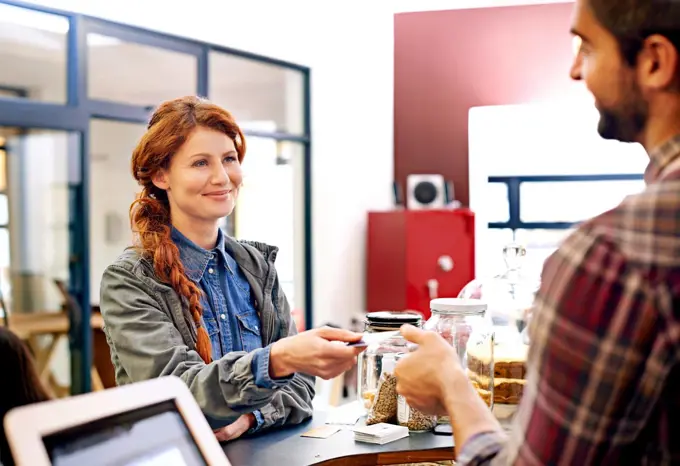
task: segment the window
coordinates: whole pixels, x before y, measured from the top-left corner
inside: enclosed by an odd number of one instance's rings
[[[164,101],[186,95],[196,95],[197,83],[197,58],[192,55],[131,42],[126,42],[114,37],[89,32],[87,36],[88,58],[88,93],[91,98],[108,101],[113,101],[143,106],[154,107]]]
[[[644,187],[643,180],[596,180],[592,181],[558,181],[536,182],[522,182],[520,186],[520,218],[522,222],[580,222],[600,214],[616,206],[627,196],[641,191]]]
[[[280,247],[276,262],[276,267],[281,285],[290,303],[292,309],[304,307],[304,194],[303,190],[304,148],[301,144],[264,138],[250,137],[247,141],[247,154],[243,163],[244,179],[235,211],[235,236],[240,239],[256,240]]]
[[[93,119],[90,124],[91,144],[90,156],[91,178],[89,193],[90,245],[90,294],[94,302],[98,302],[101,277],[106,267],[111,264],[132,241],[129,219],[129,209],[137,194],[141,189],[133,177],[130,169],[132,152],[146,129],[144,124],[128,123],[99,119]]]
[[[525,264],[527,274],[538,275],[545,260],[578,223],[613,208],[627,196],[641,191],[644,187],[642,173],[649,160],[640,144],[626,144],[601,138],[597,132],[599,115],[585,89],[581,99],[575,98],[566,103],[552,103],[479,107],[471,109],[469,115],[469,140],[470,206],[478,215],[476,226],[480,240],[476,248],[476,269],[486,274],[496,274],[503,270],[499,241],[514,240],[526,246],[527,252]]]
[[[486,200],[486,212],[489,222],[505,222],[509,221],[509,213],[510,211],[508,193],[508,186],[504,183],[488,183],[486,186],[486,192],[484,196]]]
[[[204,95],[233,112],[252,144],[245,165],[263,162],[265,168],[254,170],[234,215],[230,216],[230,232],[278,245],[281,249],[277,263],[283,288],[295,306],[304,310],[308,324],[312,324],[311,279],[305,272],[311,260],[311,223],[307,197],[311,184],[306,164],[310,157],[310,136],[308,130],[309,68],[209,44],[72,13],[54,11],[47,4],[16,7],[16,2],[0,0],[0,290],[4,304],[19,312],[60,309],[63,301],[50,282],[58,277],[67,283],[69,292],[86,315],[99,304],[101,273],[130,243],[129,207],[140,188],[130,173],[130,155],[147,125],[150,113],[162,101],[188,95]],[[71,382],[72,394],[91,390],[92,338],[87,319],[78,319],[70,330],[71,372],[56,355],[53,362],[57,380]],[[263,233],[254,229],[267,214],[273,218]],[[281,195],[272,194],[272,185]]]
[[[544,260],[554,251],[579,222],[584,221],[617,206],[626,196],[640,192],[644,187],[642,175],[623,175],[531,176],[491,177],[488,184],[506,186],[509,194],[509,214],[504,222],[489,222],[487,233],[479,233],[485,244],[477,250],[481,261],[489,262],[494,255],[490,253],[479,252],[489,247],[495,252],[499,245],[488,243],[489,233],[494,231],[513,232],[512,240],[524,245],[527,249],[526,267],[529,274],[536,275],[540,274]],[[481,267],[485,269],[490,264],[480,262]]]
[[[68,281],[69,271],[69,152],[76,134],[67,132],[35,130],[26,131],[13,128],[0,127],[0,133],[5,134],[9,184],[4,197],[5,218],[4,227],[0,229],[0,255],[2,259],[2,288],[5,304],[11,312],[34,312],[61,309],[62,299],[53,281],[57,279]]]
[[[66,77],[67,43],[67,34],[69,30],[69,20],[65,17],[39,12],[0,3],[0,98],[10,97],[65,104],[67,95]]]
[[[8,199],[7,195],[3,193],[4,194],[0,194],[0,227],[6,227],[9,222],[9,212]]]
[[[259,62],[233,55],[212,51],[209,57],[209,90],[208,95],[214,102],[230,111],[245,130],[259,130],[259,125],[263,122],[272,122],[274,132],[300,134],[304,133],[304,85],[303,74],[299,71],[268,63]]]

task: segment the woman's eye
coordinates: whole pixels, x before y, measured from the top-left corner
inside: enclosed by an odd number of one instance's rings
[[[231,163],[238,160],[235,156],[227,156],[224,158],[224,162]]]
[[[194,163],[195,168],[196,167],[206,166],[207,164],[208,163],[204,160],[200,160]]]

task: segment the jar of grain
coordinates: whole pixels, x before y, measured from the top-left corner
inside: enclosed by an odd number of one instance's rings
[[[366,350],[358,358],[358,385],[357,390],[358,396],[368,414],[376,401],[379,386],[381,382],[387,382],[386,389],[397,383],[393,379],[393,371],[396,354],[406,351],[410,344],[402,337],[397,332],[403,324],[410,324],[421,328],[423,319],[421,314],[409,311],[395,312],[382,311],[367,314],[365,321],[365,332],[373,334],[391,332],[387,338],[377,340],[369,345]],[[394,407],[394,415],[390,422],[396,422],[396,401],[396,388],[390,400]]]
[[[399,425],[407,427],[410,432],[427,432],[433,430],[437,423],[437,416],[425,414],[409,405],[406,399],[402,395],[398,395],[397,400],[397,418]],[[402,353],[396,356],[397,361],[407,353]]]

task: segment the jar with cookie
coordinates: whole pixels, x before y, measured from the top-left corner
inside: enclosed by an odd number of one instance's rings
[[[527,325],[536,292],[540,284],[538,277],[532,278],[524,272],[526,248],[518,243],[509,243],[502,249],[502,255],[506,268],[502,273],[487,279],[483,278],[476,279],[466,285],[459,294],[459,298],[475,300],[485,304],[493,327],[494,337],[494,348],[478,347],[468,353],[468,370],[472,372],[471,380],[475,383],[485,386],[489,384],[493,385],[493,414],[508,429],[520,402],[526,382],[525,366],[528,354],[529,344],[527,333]],[[487,378],[488,366],[493,368],[491,380]],[[480,368],[481,373],[472,369]]]
[[[424,325],[424,329],[436,332],[444,338],[456,351],[461,365],[465,370],[479,395],[489,407],[493,408],[493,374],[494,336],[491,322],[486,312],[487,308],[486,304],[479,300],[458,298],[437,298],[430,301],[431,317]],[[450,424],[449,416],[441,416],[437,418],[437,424]],[[471,355],[484,353],[486,357],[483,361]]]

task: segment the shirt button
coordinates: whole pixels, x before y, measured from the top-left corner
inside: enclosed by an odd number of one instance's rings
[[[222,320],[226,320],[226,316],[225,314],[221,314],[220,317]]]
[[[209,268],[208,271],[210,274],[213,274],[214,271],[213,268]]]

